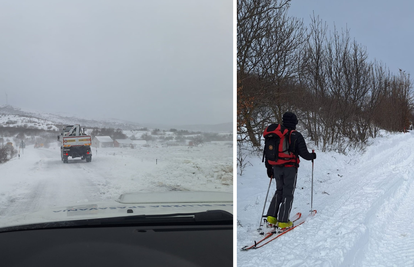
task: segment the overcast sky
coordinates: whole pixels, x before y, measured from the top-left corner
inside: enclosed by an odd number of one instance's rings
[[[22,109],[79,116],[86,113],[88,118],[116,118],[145,123],[184,124],[211,124],[231,122],[233,115],[232,97],[233,33],[233,0],[159,0],[155,1],[71,0],[36,0],[16,1],[0,0],[0,105],[6,104],[6,92],[8,96],[8,104]]]
[[[338,30],[348,28],[350,31],[350,37],[366,48],[370,61],[376,60],[386,64],[392,73],[398,74],[400,68],[409,73],[413,78],[414,72],[414,64],[413,51],[414,35],[413,31],[414,23],[414,1],[408,0],[397,0],[393,1],[377,0],[335,0],[292,0],[289,15],[304,19],[305,25],[309,25],[310,19],[312,12],[319,16],[322,20],[327,22],[330,30],[333,30],[334,23]]]

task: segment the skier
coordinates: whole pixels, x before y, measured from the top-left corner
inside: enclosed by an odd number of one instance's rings
[[[269,163],[267,158],[265,162],[268,178],[276,178],[276,191],[273,197],[267,212],[267,219],[268,223],[275,225],[282,229],[290,227],[294,224],[289,219],[293,201],[296,184],[298,167],[299,167],[299,159],[298,155],[307,160],[311,160],[316,159],[316,153],[309,153],[302,134],[295,130],[298,122],[296,115],[291,112],[286,112],[283,116],[282,125],[288,129],[289,146],[288,153],[291,156],[288,158],[278,159],[278,161]],[[265,134],[270,127],[270,126],[266,128]],[[273,128],[278,125],[273,124]]]

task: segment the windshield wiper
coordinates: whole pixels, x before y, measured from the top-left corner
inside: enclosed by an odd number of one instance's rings
[[[154,215],[137,215],[92,219],[85,219],[69,221],[65,221],[49,222],[23,225],[0,228],[0,232],[20,231],[25,230],[45,229],[68,228],[102,227],[121,226],[162,226],[166,225],[170,226],[175,225],[233,225],[233,215],[227,211],[219,210],[211,210],[197,213],[182,213]]]

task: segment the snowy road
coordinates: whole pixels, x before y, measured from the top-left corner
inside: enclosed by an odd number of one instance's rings
[[[258,250],[238,253],[238,266],[281,266],[414,266],[414,225],[411,215],[414,211],[414,135],[410,133],[390,135],[376,139],[363,155],[339,155],[335,153],[319,153],[315,162],[314,199],[313,207],[318,210],[318,214],[303,225],[276,241]],[[259,160],[251,158],[254,166],[247,170],[245,175],[238,177],[238,218],[240,226],[238,228],[238,250],[252,240],[258,239],[256,229],[258,225],[268,184],[268,180],[264,167]],[[302,161],[299,172],[293,212],[307,212],[310,208],[310,186],[311,162]]]
[[[18,214],[56,206],[64,206],[70,203],[88,202],[100,199],[100,192],[96,184],[100,177],[92,171],[94,166],[79,159],[72,160],[69,164],[63,164],[59,157],[57,157],[53,150],[43,149],[26,149],[21,158],[12,160],[7,166],[1,166],[7,169],[2,176],[3,183],[7,183],[10,189],[6,203],[0,211],[0,215],[5,216],[14,215]]]
[[[232,148],[224,144],[214,145],[207,144],[203,146],[191,148],[185,147],[167,147],[155,146],[138,149],[109,148],[94,150],[93,160],[89,164],[79,158],[69,160],[69,164],[63,164],[60,159],[58,147],[34,149],[32,145],[25,149],[20,158],[15,158],[6,163],[0,165],[0,223],[8,217],[15,215],[33,212],[55,207],[63,207],[91,202],[117,199],[122,193],[137,192],[155,192],[176,190],[232,192]]]

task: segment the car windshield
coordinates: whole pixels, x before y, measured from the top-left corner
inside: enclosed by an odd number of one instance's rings
[[[233,0],[175,1],[102,1],[98,0],[66,1],[39,0],[35,1],[0,1],[0,78],[0,228],[66,220],[111,218],[142,214],[190,214],[212,210],[225,210],[232,213],[231,199],[220,194],[233,194]],[[185,192],[200,193],[200,198]],[[152,195],[151,202],[145,201]]]

